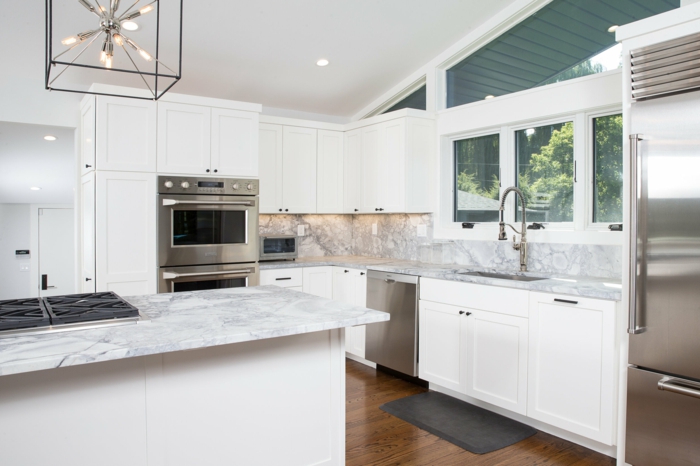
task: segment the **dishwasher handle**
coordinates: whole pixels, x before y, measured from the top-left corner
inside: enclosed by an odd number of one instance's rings
[[[389,284],[392,284],[396,283],[396,280],[394,279],[384,279],[385,282]]]

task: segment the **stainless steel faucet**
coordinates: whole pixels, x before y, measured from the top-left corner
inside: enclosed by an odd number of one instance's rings
[[[508,187],[504,192],[500,203],[499,214],[500,218],[499,223],[499,231],[498,240],[507,240],[507,236],[505,228],[507,224],[515,233],[520,234],[520,242],[516,242],[516,235],[513,236],[513,248],[520,251],[520,270],[524,272],[527,271],[527,249],[526,226],[526,205],[524,196],[521,190],[516,187]],[[522,217],[521,232],[517,231],[512,225],[504,223],[504,207],[506,198],[510,192],[514,192],[520,197],[522,208]]]

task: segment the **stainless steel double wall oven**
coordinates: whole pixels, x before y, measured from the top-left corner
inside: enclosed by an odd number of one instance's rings
[[[258,257],[259,253],[258,221],[259,209],[259,180],[216,178],[198,178],[175,176],[158,176],[158,229],[159,293],[250,286],[259,285]]]

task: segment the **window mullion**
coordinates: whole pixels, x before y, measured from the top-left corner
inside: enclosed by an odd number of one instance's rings
[[[506,125],[501,128],[501,142],[500,161],[502,173],[502,179],[499,200],[502,196],[504,191],[509,187],[516,185],[515,164],[515,140],[514,131]],[[512,202],[507,202],[505,206],[504,218],[509,223],[514,221],[515,215],[514,206]]]
[[[574,230],[581,231],[585,230],[586,220],[586,198],[588,190],[587,187],[587,143],[590,132],[586,120],[586,114],[580,113],[574,117],[574,139],[573,144],[575,167],[574,200],[573,214],[574,220]]]

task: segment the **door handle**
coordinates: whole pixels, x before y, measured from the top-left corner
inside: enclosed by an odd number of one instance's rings
[[[565,303],[570,304],[574,304],[574,305],[578,304],[578,301],[569,300],[557,298],[554,298],[554,301],[557,302]]]
[[[658,390],[667,391],[700,399],[700,384],[672,377],[664,377],[658,382],[657,386]]]
[[[254,201],[191,201],[168,199],[163,199],[163,206],[178,205],[201,205],[205,206],[210,205],[232,205],[251,206],[255,205]]]
[[[384,281],[387,283],[392,284],[396,283],[396,280],[392,279],[385,279]]]
[[[163,272],[163,279],[167,280],[171,280],[180,278],[191,277],[207,276],[226,275],[231,275],[235,274],[242,275],[253,273],[254,271],[250,269],[242,269],[240,270],[220,271],[212,272],[190,273],[181,273]]]
[[[640,134],[631,134],[629,137],[630,149],[630,167],[632,182],[630,186],[630,242],[629,261],[630,265],[629,274],[629,319],[628,334],[638,334],[643,333],[646,329],[638,325],[637,306],[637,288],[636,283],[638,267],[638,246],[637,242],[639,226],[638,217],[638,197],[641,193],[641,162],[638,149],[639,141],[644,140]]]
[[[41,276],[41,290],[47,290],[48,288],[48,275],[44,274],[42,275]]]
[[[85,278],[85,280],[86,282],[91,281],[93,280],[90,278]]]

